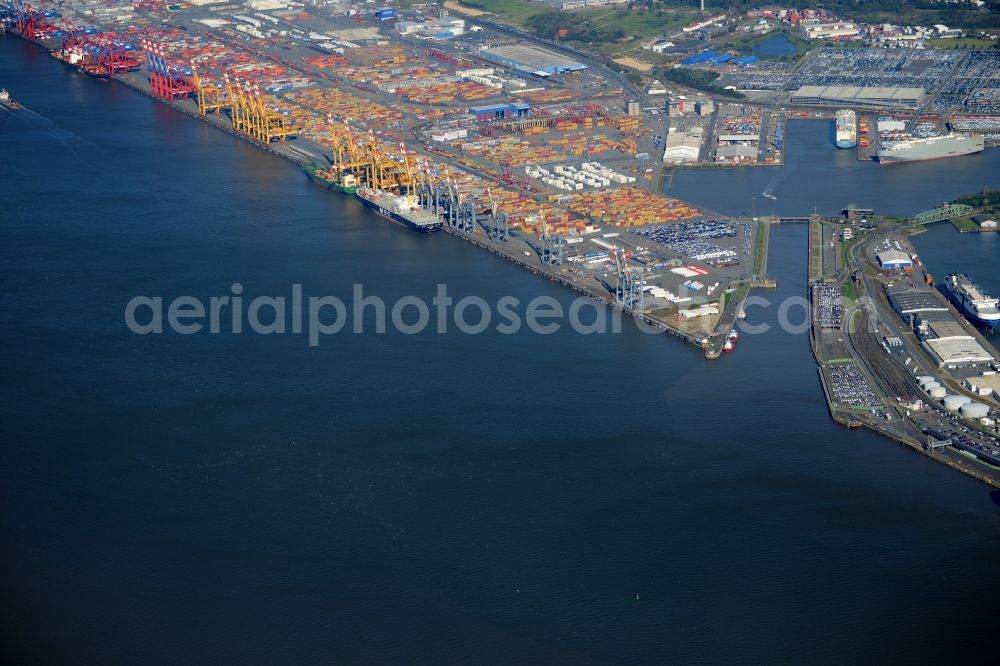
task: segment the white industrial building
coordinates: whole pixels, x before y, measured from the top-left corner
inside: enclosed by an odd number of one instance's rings
[[[923,345],[931,355],[940,367],[947,368],[982,366],[987,366],[995,362],[994,357],[971,336],[961,337],[936,338],[923,341]]]
[[[904,252],[892,249],[877,253],[877,258],[880,264],[883,269],[901,269],[912,268],[913,263],[910,255]]]
[[[694,127],[684,132],[672,127],[668,132],[665,143],[665,148],[663,156],[663,162],[668,163],[697,162],[703,140],[703,129],[699,127]]]
[[[990,371],[978,377],[972,377],[965,380],[965,386],[971,391],[981,396],[991,397],[996,400],[1000,401],[1000,374]]]
[[[722,145],[717,149],[715,162],[731,162],[738,163],[756,161],[758,153],[758,148],[754,146],[741,144],[734,144],[730,145]]]
[[[560,7],[562,11],[571,11],[580,9],[616,6],[628,4],[629,0],[565,0]]]
[[[744,134],[721,134],[718,138],[719,145],[732,144],[738,144],[749,145],[759,142],[759,135],[743,133]]]
[[[841,39],[858,37],[859,29],[855,23],[849,22],[837,22],[835,23],[813,23],[803,24],[803,32],[808,39]]]
[[[284,0],[246,0],[245,5],[249,8],[260,11],[285,9],[288,5]]]
[[[694,32],[710,26],[714,23],[725,20],[726,16],[724,13],[686,26],[681,30],[685,33]]]
[[[839,106],[859,108],[880,108],[884,107],[905,108],[915,108],[925,95],[925,88],[909,87],[865,87],[843,86],[803,86],[791,95],[791,103],[818,106]]]

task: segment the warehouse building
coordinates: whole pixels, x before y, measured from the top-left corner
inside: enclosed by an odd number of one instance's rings
[[[896,250],[886,250],[877,254],[877,258],[882,269],[897,270],[899,269],[906,270],[912,269],[913,264],[912,259],[909,254]]]
[[[663,157],[663,162],[670,163],[697,162],[700,153],[703,137],[703,129],[699,127],[693,127],[686,131],[678,130],[671,128],[666,137],[666,144]]]
[[[758,148],[748,145],[736,144],[730,145],[722,145],[717,149],[715,161],[721,163],[743,163],[756,162],[758,152]]]
[[[971,336],[960,337],[938,338],[923,341],[923,345],[940,367],[945,368],[976,367],[988,366],[995,362],[994,357]]]
[[[924,88],[908,87],[866,87],[844,86],[803,86],[791,95],[791,103],[815,106],[839,106],[857,108],[915,108],[926,93]]]
[[[586,65],[572,60],[553,52],[533,46],[517,44],[480,49],[481,56],[508,67],[525,71],[538,72],[549,74],[586,69]]]
[[[754,134],[743,133],[741,134],[721,134],[718,138],[719,145],[736,144],[751,145],[759,142],[759,134]]]
[[[910,321],[912,317],[917,316],[923,321],[935,321],[943,318],[952,319],[947,307],[929,291],[913,289],[908,287],[897,288],[887,288],[887,292],[890,302],[897,314],[906,321]]]
[[[981,396],[991,397],[1000,401],[1000,375],[993,371],[989,371],[978,377],[972,377],[965,380],[965,385],[968,389]]]
[[[499,103],[490,105],[471,107],[469,109],[469,113],[475,116],[478,121],[488,121],[509,118],[522,118],[527,117],[530,113],[530,105],[525,103]]]
[[[848,22],[835,22],[833,23],[810,23],[802,25],[803,31],[805,35],[808,39],[846,39],[858,37],[859,29],[856,23]]]

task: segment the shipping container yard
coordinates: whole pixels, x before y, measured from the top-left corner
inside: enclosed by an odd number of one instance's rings
[[[225,6],[173,6],[152,2],[112,11],[99,2],[42,2],[34,6],[10,6],[14,32],[44,45],[57,58],[86,75],[118,80],[303,166],[311,178],[331,190],[360,197],[376,213],[421,231],[442,228],[500,255],[649,319],[717,356],[729,330],[714,330],[728,309],[731,327],[739,299],[731,298],[750,277],[754,259],[739,250],[756,246],[747,238],[737,237],[752,225],[723,225],[734,231],[719,255],[708,256],[700,243],[668,241],[643,229],[702,219],[710,213],[656,191],[668,109],[627,97],[614,73],[505,34],[469,29],[462,19],[411,12],[389,16],[361,8],[342,13],[326,8],[255,10]],[[759,109],[737,108],[719,118],[720,132],[763,132]]]

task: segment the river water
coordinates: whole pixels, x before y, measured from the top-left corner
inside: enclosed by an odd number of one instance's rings
[[[563,328],[553,334],[337,334],[310,348],[303,335],[135,335],[126,328],[122,311],[134,295],[227,295],[238,281],[248,295],[282,295],[298,282],[307,294],[349,296],[354,284],[390,300],[409,294],[429,299],[442,283],[456,296],[550,296],[567,308],[574,295],[446,234],[418,235],[374,218],[353,200],[319,190],[294,166],[125,88],[75,76],[24,41],[0,39],[0,79],[29,109],[0,115],[0,276],[1,368],[0,530],[4,533],[2,599],[4,653],[43,663],[283,662],[288,663],[584,663],[769,662],[956,659],[988,650],[1000,597],[1000,512],[984,485],[871,434],[846,431],[829,420],[806,336],[777,329],[777,307],[752,309],[749,321],[775,327],[766,335],[744,336],[735,353],[713,363],[673,338],[643,334],[627,321],[620,334],[585,336]],[[779,299],[804,294],[806,228],[776,229],[769,256]],[[698,178],[745,180],[750,194],[775,170],[686,174],[677,185],[696,195]],[[984,157],[960,184],[997,178]],[[846,176],[824,205],[841,206],[854,181]],[[951,195],[921,191],[915,208]],[[800,210],[780,185],[779,204]],[[953,178],[949,165],[936,167],[939,180]],[[856,195],[856,204],[889,208]]]

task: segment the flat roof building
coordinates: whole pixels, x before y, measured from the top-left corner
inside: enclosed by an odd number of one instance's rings
[[[686,131],[670,129],[666,138],[666,144],[662,161],[669,163],[688,162],[694,162],[698,160],[703,139],[703,131],[701,127],[693,127]]]
[[[721,134],[718,138],[719,143],[757,143],[759,140],[759,134],[745,134]]]
[[[716,152],[716,162],[734,162],[755,161],[759,150],[753,146],[738,144],[732,144],[730,145],[723,145],[718,148]]]
[[[932,320],[942,319],[936,314],[942,314],[950,320],[951,316],[947,307],[934,296],[930,291],[907,288],[900,289],[887,288],[889,300],[896,312],[903,318],[915,315],[920,315],[921,319]]]
[[[989,374],[984,373],[982,376],[969,378],[965,380],[966,387],[979,395],[992,397],[997,400],[1000,400],[1000,374],[995,373]]]
[[[948,368],[986,366],[995,362],[995,358],[972,337],[962,338],[932,339],[923,341],[923,345],[941,368]]]
[[[791,103],[796,104],[819,106],[837,106],[861,108],[915,108],[926,93],[924,88],[910,87],[865,87],[843,86],[802,86],[791,95]]]
[[[970,334],[959,322],[950,318],[937,321],[932,321],[928,323],[928,330],[938,339],[971,338]]]
[[[568,71],[574,71],[586,69],[586,65],[572,60],[559,54],[540,48],[528,45],[515,44],[482,49],[478,52],[484,57],[509,67],[536,72],[542,72],[550,74]]]
[[[886,250],[877,254],[877,258],[880,264],[883,269],[888,269],[911,268],[913,264],[912,259],[908,253],[896,250]]]

